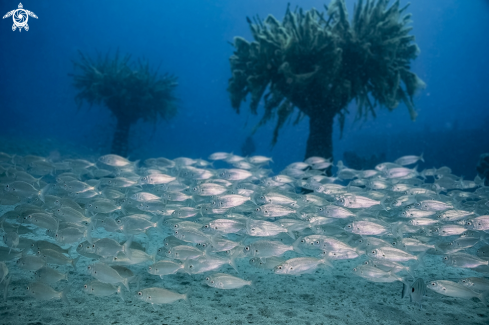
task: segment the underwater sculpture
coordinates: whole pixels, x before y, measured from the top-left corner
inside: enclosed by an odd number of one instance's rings
[[[80,108],[84,100],[90,105],[97,104],[103,104],[110,110],[117,120],[117,124],[112,144],[111,152],[127,157],[130,126],[140,120],[155,123],[160,119],[170,119],[177,113],[176,99],[174,95],[174,90],[177,85],[177,77],[167,74],[161,75],[150,67],[148,62],[139,60],[134,65],[130,61],[130,54],[120,58],[118,51],[112,59],[108,54],[103,58],[100,54],[96,61],[80,52],[80,58],[78,62],[74,61],[75,68],[81,68],[82,74],[70,74],[74,80],[74,86],[81,91],[76,95],[75,99]]]
[[[241,152],[244,157],[250,156],[256,151],[256,147],[253,139],[252,136],[248,136],[245,141],[242,145],[241,148]]]
[[[346,165],[350,168],[361,170],[372,169],[377,165],[384,161],[386,161],[386,157],[385,153],[378,155],[371,155],[369,158],[360,156],[356,153],[352,151],[345,151],[343,155]]]
[[[484,178],[484,183],[487,185],[485,186],[489,185],[489,153],[484,153],[480,155],[478,163],[476,168],[478,173],[483,180]]]
[[[402,100],[408,108],[413,121],[416,116],[413,99],[416,90],[424,86],[423,81],[414,73],[410,71],[410,61],[416,58],[419,52],[414,36],[410,35],[410,14],[402,15],[408,6],[401,8],[398,0],[388,8],[389,0],[360,0],[355,7],[353,18],[350,23],[344,0],[333,0],[327,10],[327,17],[314,8],[304,12],[301,8],[292,11],[288,7],[282,23],[270,15],[262,22],[257,17],[253,22],[247,17],[254,39],[251,43],[240,37],[234,37],[235,52],[230,58],[232,74],[228,86],[232,106],[239,113],[241,104],[247,95],[251,95],[250,110],[255,115],[261,99],[264,99],[265,112],[258,126],[277,116],[277,123],[273,134],[272,145],[276,143],[279,131],[297,106],[299,110],[295,124],[307,115],[310,119],[310,130],[305,157],[319,156],[326,158],[332,157],[332,136],[334,117],[338,115],[342,132],[348,105],[354,98],[357,103],[357,118],[367,117],[369,112],[375,117],[375,105],[384,106],[392,111]]]

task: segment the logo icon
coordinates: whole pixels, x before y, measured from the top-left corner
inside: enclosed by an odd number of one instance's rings
[[[3,19],[13,16],[13,20],[14,24],[12,26],[12,30],[14,31],[18,28],[20,33],[23,27],[27,32],[29,29],[29,27],[27,23],[28,19],[28,16],[30,16],[37,19],[39,17],[32,12],[24,9],[22,3],[19,3],[18,8],[9,12],[3,16]]]

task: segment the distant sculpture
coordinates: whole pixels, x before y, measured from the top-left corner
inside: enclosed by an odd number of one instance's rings
[[[482,154],[481,154],[476,168],[478,173],[481,178],[485,180],[485,186],[489,185],[489,153],[484,153]]]
[[[74,62],[75,68],[81,68],[81,75],[69,74],[74,78],[74,87],[80,90],[75,99],[80,108],[84,100],[90,105],[97,104],[105,105],[117,119],[117,124],[112,144],[111,152],[123,156],[128,156],[129,131],[131,126],[139,120],[155,123],[160,119],[169,119],[175,116],[177,109],[174,90],[177,85],[177,78],[167,74],[161,75],[155,70],[151,69],[148,62],[139,60],[131,65],[129,54],[120,59],[118,51],[112,59],[108,54],[104,57],[99,55],[96,61],[80,52],[80,61]]]
[[[248,20],[254,39],[251,43],[240,37],[234,37],[235,52],[230,58],[232,74],[228,86],[232,107],[239,113],[241,104],[250,93],[251,97],[250,108],[253,114],[257,114],[258,105],[263,97],[265,112],[258,126],[277,116],[277,123],[273,134],[272,145],[276,143],[279,131],[297,106],[298,112],[295,124],[307,115],[310,120],[310,130],[305,157],[318,156],[328,158],[333,156],[332,135],[334,117],[338,115],[342,132],[348,104],[355,99],[357,103],[357,118],[367,117],[369,112],[375,117],[375,105],[386,106],[390,111],[397,107],[400,101],[405,102],[413,121],[416,115],[412,98],[417,90],[425,85],[416,74],[410,71],[410,62],[418,56],[419,49],[410,33],[410,14],[402,15],[408,6],[401,8],[398,0],[388,8],[388,0],[360,0],[354,9],[353,18],[350,23],[344,0],[333,0],[327,10],[327,16],[314,9],[304,12],[301,8],[291,11],[288,6],[282,23],[270,15],[263,22],[259,19]]]
[[[378,156],[373,154],[370,158],[361,157],[354,152],[345,151],[343,155],[344,157],[345,165],[352,169],[361,170],[374,169],[376,165],[386,161],[386,157],[385,152]]]
[[[250,156],[254,153],[256,149],[255,144],[253,140],[252,136],[248,136],[243,144],[241,148],[241,152],[244,157]]]

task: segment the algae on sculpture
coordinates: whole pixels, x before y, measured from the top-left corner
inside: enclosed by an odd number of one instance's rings
[[[240,105],[245,100],[247,95],[251,95],[250,110],[255,114],[263,97],[265,112],[259,124],[263,124],[277,115],[277,121],[271,145],[276,143],[279,131],[296,107],[299,109],[296,122],[307,115],[310,119],[310,131],[307,143],[306,158],[313,156],[332,157],[332,134],[334,117],[338,115],[342,132],[348,104],[355,98],[358,107],[357,118],[366,117],[369,111],[375,117],[374,106],[379,105],[392,110],[402,101],[408,107],[412,120],[416,117],[413,102],[413,94],[425,84],[410,69],[410,61],[417,57],[419,50],[410,31],[410,14],[403,14],[407,7],[400,8],[399,0],[388,7],[389,0],[360,0],[354,10],[353,18],[350,23],[344,0],[333,0],[327,9],[327,16],[314,9],[304,12],[301,8],[292,11],[288,7],[282,22],[270,15],[263,22],[256,18],[253,22],[248,18],[254,40],[250,43],[241,37],[234,37],[235,52],[230,58],[232,74],[228,88],[233,108],[239,113]]]
[[[131,126],[141,119],[146,122],[156,123],[160,118],[169,119],[176,115],[177,110],[174,90],[177,85],[176,77],[166,74],[160,76],[156,70],[151,69],[148,62],[139,60],[134,63],[130,63],[130,54],[120,58],[118,51],[112,59],[108,54],[104,57],[99,55],[96,61],[80,52],[80,61],[74,63],[75,67],[80,68],[82,73],[78,75],[71,75],[74,79],[74,86],[81,91],[74,97],[80,107],[84,100],[91,104],[103,104],[110,110],[117,120],[117,124],[112,144],[112,153],[127,156],[128,152],[129,132]]]

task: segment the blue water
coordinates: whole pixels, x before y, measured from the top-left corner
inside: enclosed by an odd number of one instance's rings
[[[29,18],[29,32],[11,32],[12,18],[1,20],[0,81],[0,136],[42,138],[59,138],[94,148],[110,144],[101,142],[100,138],[110,137],[111,132],[106,128],[116,124],[105,108],[84,106],[79,112],[73,98],[77,93],[68,74],[73,72],[72,60],[78,59],[78,50],[91,55],[119,50],[136,58],[143,57],[155,66],[160,65],[160,71],[173,73],[180,79],[176,94],[181,100],[179,113],[173,120],[153,126],[141,125],[133,130],[138,139],[132,158],[163,156],[171,158],[182,156],[205,158],[214,151],[233,151],[239,154],[241,145],[259,119],[248,112],[245,102],[240,116],[232,110],[226,89],[230,71],[228,59],[233,49],[230,43],[237,34],[250,40],[251,36],[245,17],[257,15],[263,18],[270,14],[282,19],[288,1],[272,0],[222,1],[146,1],[142,3],[130,1],[86,1],[74,3],[62,1],[26,2],[24,8],[33,11],[40,19]],[[452,0],[421,1],[413,0],[409,10],[413,15],[413,33],[422,52],[411,67],[428,85],[414,100],[419,114],[415,123],[409,119],[407,109],[402,104],[392,113],[379,109],[377,119],[370,118],[366,123],[353,123],[355,106],[352,102],[342,140],[336,124],[334,139],[334,157],[341,160],[345,151],[355,151],[362,155],[385,153],[390,161],[403,154],[422,153],[437,167],[449,164],[455,172],[473,178],[478,155],[489,148],[488,141],[467,130],[483,130],[489,118],[485,93],[489,82],[489,44],[484,41],[489,27],[489,3],[483,0],[464,2]],[[308,130],[307,117],[297,126],[287,125],[282,130],[277,145],[270,151],[271,134],[274,126],[273,121],[260,129],[254,137],[258,154],[273,155],[277,172],[290,162],[303,160]],[[313,7],[322,9],[325,2],[308,0],[290,4],[307,9]],[[17,1],[1,1],[0,11],[5,13],[18,7]],[[353,10],[353,1],[347,1],[349,12]]]
[[[89,149],[89,159],[108,153],[116,121],[105,107],[83,105],[79,110],[74,99],[77,91],[69,74],[74,72],[72,60],[79,60],[78,50],[91,56],[119,51],[135,58],[145,58],[162,73],[167,72],[178,77],[177,95],[179,110],[175,118],[152,125],[140,122],[132,128],[129,159],[135,160],[153,157],[175,158],[179,157],[204,158],[217,151],[241,153],[241,147],[263,114],[263,106],[259,106],[259,113],[256,117],[248,111],[249,100],[242,104],[239,116],[232,108],[226,88],[230,77],[229,57],[233,54],[232,37],[241,36],[248,40],[253,39],[245,18],[259,15],[263,20],[269,13],[282,20],[288,1],[293,9],[298,4],[305,10],[314,7],[322,11],[329,1],[309,0],[216,0],[144,1],[114,0],[56,1],[23,1],[24,8],[34,12],[39,18],[29,18],[29,31],[12,31],[12,18],[0,19],[0,143],[1,152],[9,142],[9,154],[29,154],[29,141],[59,150],[61,155]],[[412,70],[428,85],[414,97],[418,117],[413,123],[403,103],[392,112],[379,108],[375,118],[354,122],[356,104],[351,102],[342,138],[339,129],[339,122],[335,121],[333,140],[335,161],[344,160],[344,152],[353,152],[362,157],[385,154],[385,161],[392,161],[403,155],[423,153],[426,162],[417,169],[446,166],[465,179],[475,179],[478,157],[489,150],[489,113],[487,95],[489,88],[489,43],[486,38],[489,27],[489,0],[412,0],[408,10],[413,16],[413,34],[422,52],[412,64]],[[283,127],[276,146],[270,147],[275,120],[260,128],[253,137],[256,147],[255,154],[274,157],[273,171],[279,172],[289,164],[304,159],[309,125],[307,117],[294,127],[291,121]],[[0,15],[17,8],[18,1],[1,0]],[[351,17],[354,1],[346,0]],[[210,314],[215,306],[207,306],[204,312]],[[362,292],[361,300],[369,299],[368,293]],[[307,302],[300,306],[306,310],[311,303]],[[299,287],[308,282],[301,277]],[[312,320],[316,312],[307,310]],[[185,312],[179,309],[179,317],[185,317]],[[273,298],[273,293],[268,291],[265,296]],[[389,319],[395,321],[395,311]],[[470,308],[472,301],[463,303]],[[382,312],[375,320],[382,320]]]

